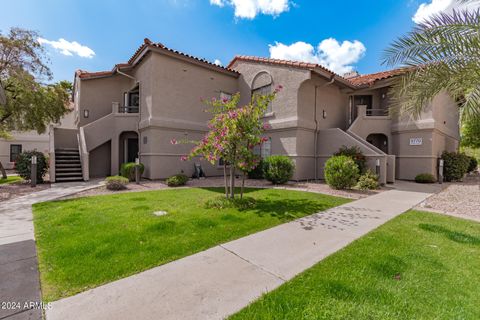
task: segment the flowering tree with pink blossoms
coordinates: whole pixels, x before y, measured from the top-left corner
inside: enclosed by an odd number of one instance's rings
[[[219,159],[223,160],[225,188],[225,194],[226,198],[234,198],[235,194],[234,190],[235,186],[235,174],[238,169],[242,172],[242,180],[241,197],[243,197],[243,192],[245,177],[246,173],[254,169],[260,162],[260,157],[253,152],[254,148],[269,140],[263,136],[264,132],[270,128],[268,124],[263,122],[263,117],[269,104],[273,101],[281,86],[278,86],[272,94],[260,95],[254,95],[249,104],[242,106],[238,106],[240,99],[240,93],[234,95],[229,99],[212,99],[204,102],[210,107],[207,111],[212,113],[212,118],[208,124],[209,131],[205,135],[200,141],[184,141],[184,143],[191,143],[195,144],[189,155],[183,156],[182,160],[186,161],[195,157],[200,157],[205,159],[214,165]],[[171,141],[174,144],[179,143],[175,140]]]

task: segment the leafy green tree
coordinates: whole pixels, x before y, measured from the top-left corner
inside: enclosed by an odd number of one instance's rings
[[[67,107],[72,88],[71,83],[64,81],[53,84],[45,84],[46,80],[51,82],[52,74],[47,64],[48,60],[44,49],[37,40],[39,36],[38,32],[17,28],[11,28],[7,34],[0,33],[0,137],[9,138],[12,131],[22,131],[35,130],[39,133],[44,133],[49,124],[58,122],[64,114],[68,112]],[[5,171],[0,161],[0,170],[5,178]]]
[[[260,162],[260,157],[253,152],[254,148],[269,140],[262,136],[265,130],[269,129],[269,125],[263,122],[263,116],[266,111],[268,106],[273,100],[276,94],[281,89],[281,85],[275,91],[270,94],[262,95],[254,95],[249,104],[242,106],[238,106],[240,98],[240,93],[233,95],[231,99],[215,99],[204,101],[211,107],[208,111],[212,114],[212,118],[208,124],[209,130],[203,138],[199,141],[183,141],[183,143],[191,143],[195,144],[189,155],[181,157],[183,161],[199,156],[214,164],[221,158],[224,162],[225,197],[234,199],[235,175],[237,169],[243,173],[241,193],[241,197],[243,197],[244,182],[246,173],[255,168]],[[177,141],[174,138],[171,143],[176,145]],[[229,172],[229,181],[228,183],[227,167]]]
[[[461,142],[462,146],[467,147],[474,148],[480,148],[480,119],[471,119],[463,122],[461,130]]]
[[[390,66],[400,66],[404,68],[400,76],[396,78],[392,92],[393,105],[402,112],[418,116],[428,103],[440,92],[445,92],[458,102],[463,120],[480,117],[480,11],[471,12],[472,11],[455,11],[450,14],[444,13],[438,14],[430,19],[419,24],[408,34],[395,41],[384,53],[383,63]],[[480,2],[476,0],[465,0],[461,2]]]

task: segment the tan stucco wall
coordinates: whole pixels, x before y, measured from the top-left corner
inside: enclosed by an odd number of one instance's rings
[[[5,169],[13,169],[14,163],[10,161],[10,144],[22,144],[22,152],[27,151],[36,150],[48,154],[49,146],[49,134],[39,134],[35,131],[29,131],[27,132],[12,132],[12,139],[0,139],[0,159]]]
[[[207,131],[207,123],[211,115],[204,110],[208,107],[202,103],[201,98],[220,98],[220,92],[233,93],[238,91],[237,77],[233,76],[181,60],[158,54],[151,54],[146,62],[138,68],[135,74],[140,83],[141,114],[139,143],[140,159],[146,166],[144,176],[150,179],[166,178],[183,170],[188,175],[192,175],[194,162],[200,162],[207,175],[219,175],[223,172],[215,166],[210,165],[207,161],[195,161],[181,162],[180,157],[187,154],[194,145],[174,145],[170,143],[171,139],[181,140],[186,137],[191,140],[200,140]],[[143,143],[146,136],[147,143]],[[147,67],[150,62],[151,66]]]
[[[90,178],[94,178],[103,177],[111,175],[111,141],[108,141],[89,152],[89,168]]]
[[[94,79],[82,80],[77,80],[81,94],[77,97],[79,126],[83,126],[109,114],[112,112],[112,102],[118,102],[123,107],[124,92],[128,91],[135,85],[133,80],[122,75],[113,75],[115,76]],[[84,111],[86,108],[89,112],[88,118],[84,118]]]

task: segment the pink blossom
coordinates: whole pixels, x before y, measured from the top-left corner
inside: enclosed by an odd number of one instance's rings
[[[183,161],[187,161],[188,159],[188,157],[184,155],[185,156],[181,156],[180,160]]]
[[[278,85],[275,89],[274,92],[275,90],[275,94],[276,93],[280,92],[283,88],[283,86],[282,85]]]
[[[170,140],[170,142],[173,146],[174,145],[178,144],[177,140],[174,138]]]
[[[262,142],[266,142],[270,139],[267,137],[262,137],[261,140]]]
[[[266,130],[271,129],[271,128],[270,124],[266,123],[263,124],[263,129]]]

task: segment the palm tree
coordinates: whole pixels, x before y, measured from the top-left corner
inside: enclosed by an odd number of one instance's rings
[[[450,14],[442,13],[416,26],[413,31],[395,41],[384,53],[383,64],[390,66],[399,66],[404,69],[404,73],[398,77],[393,85],[392,96],[393,105],[402,113],[406,113],[418,116],[426,105],[440,92],[446,92],[457,101],[461,111],[462,120],[471,119],[480,119],[480,11],[454,11]],[[480,1],[464,0],[461,2],[480,2]]]

